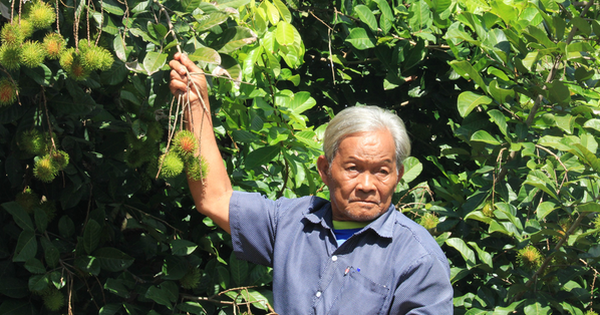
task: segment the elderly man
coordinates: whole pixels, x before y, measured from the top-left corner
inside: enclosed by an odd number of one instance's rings
[[[395,115],[377,107],[354,107],[343,110],[330,123],[325,131],[324,146],[325,155],[318,158],[317,165],[322,180],[329,188],[331,201],[312,196],[293,199],[269,200],[256,193],[234,192],[217,145],[213,132],[205,78],[201,75],[193,77],[208,112],[204,111],[202,103],[193,88],[188,96],[192,104],[191,114],[187,114],[188,128],[201,137],[202,155],[210,165],[210,171],[204,183],[189,181],[190,189],[198,209],[231,234],[234,250],[239,258],[273,267],[273,289],[275,310],[281,314],[452,314],[452,292],[448,262],[440,248],[427,231],[395,209],[391,202],[394,191],[404,172],[402,161],[409,154],[410,144],[402,121]],[[174,95],[187,91],[186,72],[202,72],[184,54],[177,54],[171,62],[171,90]]]

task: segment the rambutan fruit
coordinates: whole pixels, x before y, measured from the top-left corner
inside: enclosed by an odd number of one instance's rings
[[[29,68],[34,68],[40,66],[43,62],[46,56],[46,52],[42,44],[36,41],[27,41],[22,45],[21,54],[21,58],[20,60],[21,64]]]
[[[420,221],[420,225],[424,227],[424,228],[428,230],[432,230],[436,228],[439,222],[439,219],[434,213],[428,212],[421,217]]]
[[[56,216],[57,209],[56,208],[56,203],[53,201],[49,201],[44,198],[46,197],[43,197],[41,202],[39,206],[45,213],[49,222],[51,222]]]
[[[179,280],[181,285],[184,289],[193,289],[198,286],[199,282],[200,282],[201,276],[200,270],[196,267],[189,267],[187,273]]]
[[[71,77],[76,80],[85,80],[89,76],[89,72],[81,63],[80,55],[75,52],[74,48],[69,48],[63,52],[60,56],[59,62],[61,66],[67,73]]]
[[[20,134],[18,140],[18,144],[21,149],[29,154],[34,155],[43,155],[47,146],[45,137],[39,130],[35,129],[31,129],[25,131]]]
[[[63,293],[59,290],[54,287],[49,288],[51,289],[45,290],[42,294],[42,299],[46,308],[50,311],[54,312],[60,310],[65,304],[65,297]]]
[[[63,51],[65,50],[66,42],[60,34],[56,33],[48,33],[43,40],[43,44],[48,58],[53,60],[58,59]]]
[[[195,181],[199,181],[205,179],[207,175],[208,171],[208,165],[204,159],[200,157],[188,157],[185,161],[185,170],[188,178]]]
[[[20,65],[21,46],[2,45],[0,48],[0,64],[8,70],[15,70],[19,69]]]
[[[184,167],[184,163],[177,153],[173,151],[169,151],[159,157],[159,165],[161,170],[160,175],[161,178],[166,179],[174,177],[182,173]]]
[[[541,265],[543,261],[542,255],[537,248],[531,245],[528,245],[518,251],[517,260],[521,266],[528,270],[538,270]]]
[[[482,212],[484,215],[484,216],[493,218],[494,216],[494,204],[491,202],[487,202],[484,206],[482,210]]]
[[[49,154],[47,154],[42,157],[36,158],[34,165],[33,173],[35,177],[43,182],[47,183],[52,182],[57,175],[58,171],[55,166]]]
[[[148,140],[155,142],[160,142],[162,139],[164,132],[163,126],[159,122],[155,121],[156,122],[149,123],[148,126],[146,135],[147,135]]]
[[[198,141],[195,136],[191,131],[185,130],[181,130],[176,133],[173,139],[173,150],[179,154],[183,158],[194,156],[198,148]]]
[[[12,46],[19,46],[23,42],[25,37],[22,31],[21,26],[16,21],[11,23],[5,23],[0,31],[0,38],[3,45]]]
[[[52,150],[49,154],[55,167],[59,171],[63,170],[68,164],[69,162],[69,154],[64,151],[60,150]]]
[[[31,24],[35,30],[39,30],[48,28],[55,22],[56,18],[55,10],[48,4],[40,0],[33,3],[29,9],[26,20],[28,20]]]
[[[0,81],[0,107],[6,106],[11,104],[16,101],[18,88],[16,84],[11,79],[7,78],[2,78]]]
[[[32,191],[30,187],[28,187],[23,191],[18,193],[15,198],[15,201],[29,214],[33,213],[33,209],[40,204],[40,198],[36,193]]]
[[[87,46],[87,42],[80,41],[80,45],[81,49],[80,53],[81,55],[81,62],[84,67],[89,71],[102,70],[107,70],[111,67],[114,60],[112,56],[109,51],[104,48],[93,45]]]

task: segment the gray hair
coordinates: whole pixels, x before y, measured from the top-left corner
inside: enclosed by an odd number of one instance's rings
[[[340,111],[330,122],[325,131],[323,148],[325,156],[330,165],[338,151],[339,145],[343,139],[351,134],[359,132],[368,132],[386,129],[390,132],[394,140],[395,148],[396,165],[399,169],[404,159],[410,155],[411,144],[406,131],[405,126],[401,118],[393,113],[376,106],[353,106]]]

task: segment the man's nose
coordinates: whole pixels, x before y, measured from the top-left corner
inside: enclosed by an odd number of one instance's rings
[[[357,189],[358,189],[365,192],[369,192],[375,190],[374,179],[374,175],[367,171],[363,172],[361,172],[358,177]]]

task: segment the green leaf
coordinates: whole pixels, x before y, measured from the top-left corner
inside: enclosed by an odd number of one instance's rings
[[[273,0],[273,3],[278,10],[280,14],[280,15],[287,23],[291,23],[292,21],[292,15],[286,5],[280,0]]]
[[[294,44],[294,35],[293,26],[290,24],[284,21],[280,21],[277,25],[275,36],[278,43],[283,46],[286,46]]]
[[[536,213],[537,219],[540,221],[555,210],[559,208],[554,202],[548,201],[544,201],[537,206]]]
[[[583,127],[593,129],[600,132],[600,119],[594,118],[593,118],[586,121],[585,122],[583,126]]]
[[[1,277],[0,286],[0,293],[12,299],[4,299],[9,301],[15,299],[23,298],[31,294],[28,287],[28,282],[23,279],[25,278],[19,278],[11,276],[5,274]],[[0,311],[0,314],[7,314],[2,312]],[[0,310],[3,308],[0,305]]]
[[[571,101],[571,97],[569,88],[564,82],[556,80],[548,84],[548,96],[551,102],[556,104],[560,106],[568,106]]]
[[[170,281],[165,281],[158,285],[150,286],[146,292],[144,297],[152,300],[157,303],[165,306],[172,310],[173,307],[172,303],[175,303],[179,297],[179,288],[174,282]]]
[[[305,91],[300,91],[294,95],[292,100],[288,104],[289,108],[291,109],[293,113],[298,115],[312,108],[316,105],[316,99],[312,98],[310,93]]]
[[[494,109],[487,112],[490,117],[495,124],[497,125],[504,136],[508,136],[507,130],[508,126],[506,120],[506,118],[502,112],[496,109]]]
[[[239,49],[242,47],[255,42],[257,40],[257,36],[250,29],[243,27],[239,26],[235,26],[224,31],[219,42],[217,46],[221,48],[217,49],[221,53],[229,53]]]
[[[2,203],[2,207],[13,216],[13,220],[14,220],[16,224],[24,230],[32,231],[36,230],[30,217],[21,206],[20,204],[14,201]]]
[[[484,250],[480,248],[478,244],[474,242],[468,242],[467,244],[472,247],[476,250],[480,261],[482,262],[491,268],[493,268],[493,264],[492,255]]]
[[[231,272],[231,276],[233,283],[237,286],[241,286],[245,284],[244,280],[245,281],[248,277],[249,273],[249,269],[248,262],[244,260],[237,259],[236,254],[232,252],[229,262],[229,267]]]
[[[59,229],[60,235],[66,238],[70,237],[74,234],[75,230],[74,224],[70,217],[63,215],[59,221]]]
[[[205,63],[218,65],[221,64],[221,57],[217,51],[211,48],[207,47],[201,47],[197,49],[192,54],[188,55],[189,59],[195,62],[203,62]]]
[[[98,315],[113,315],[118,314],[121,308],[121,304],[104,304],[100,309]]]
[[[245,165],[246,169],[250,169],[267,164],[271,161],[276,157],[277,157],[280,151],[280,146],[268,146],[257,149],[251,152],[246,158]]]
[[[459,252],[465,261],[468,269],[472,268],[475,264],[475,253],[462,239],[458,238],[451,238],[447,240],[446,239],[446,244],[449,246],[454,248],[459,251]]]
[[[35,258],[31,258],[25,262],[24,266],[30,273],[35,274],[42,274],[46,273],[46,269],[42,262],[39,260]]]
[[[243,295],[245,300],[252,303],[253,306],[263,310],[266,311],[268,310],[267,302],[272,304],[273,301],[271,301],[261,293],[258,291],[251,289],[247,290],[242,291],[242,295]]]
[[[193,12],[199,5],[202,1],[203,0],[181,0],[180,3],[181,6],[184,12],[189,13]]]
[[[591,26],[587,20],[581,17],[577,16],[570,20],[570,21],[578,30],[587,36],[590,36],[592,30]]]
[[[421,162],[415,157],[410,156],[406,158],[403,162],[404,169],[404,173],[402,177],[402,179],[405,183],[409,183],[418,177],[421,173],[423,169],[423,166]]]
[[[188,264],[186,260],[183,256],[179,256],[167,255],[164,259],[163,265],[162,267],[163,279],[168,280],[178,280],[184,277],[188,271]]]
[[[364,50],[375,47],[374,43],[374,39],[369,36],[364,28],[353,28],[350,32],[349,36],[346,38],[346,42],[348,42],[354,47],[359,50]]]
[[[239,8],[248,4],[252,0],[219,0],[215,2],[217,2],[218,6],[220,9],[229,7],[234,8]]]
[[[530,315],[528,314],[535,315],[543,315],[550,314],[550,310],[551,310],[550,306],[542,306],[539,302],[535,301],[535,302],[524,307],[524,313]]]
[[[395,18],[389,5],[387,1],[385,0],[375,0],[384,18],[389,21],[393,21],[396,19]]]
[[[424,29],[428,28],[433,22],[432,18],[432,14],[430,9],[428,3],[424,1],[419,1],[410,6],[409,11],[411,14],[409,21],[410,26],[414,33],[415,32]]]
[[[275,6],[268,1],[263,2],[263,3],[266,9],[267,17],[271,24],[273,25],[277,25],[280,19],[280,17],[279,12]]]
[[[126,288],[124,284],[123,285],[123,280],[117,279],[108,278],[105,283],[104,285],[104,289],[109,292],[123,298],[128,299],[130,296],[130,290]]]
[[[589,202],[591,203],[587,203],[581,204],[577,206],[577,210],[580,212],[600,212],[600,204],[599,204],[596,202]]]
[[[54,268],[58,265],[60,257],[60,254],[57,248],[53,245],[51,241],[50,241],[44,237],[41,237],[40,240],[42,247],[44,250],[44,259],[46,263],[49,267]]]
[[[46,275],[34,275],[29,278],[28,285],[29,290],[35,292],[40,292],[48,288],[49,281]]]
[[[354,11],[355,11],[358,17],[363,23],[367,24],[372,31],[377,31],[378,27],[377,21],[374,15],[370,9],[367,6],[363,5],[358,5],[354,7]]]
[[[481,76],[478,70],[474,68],[469,61],[458,61],[454,60],[449,63],[454,70],[460,75],[464,78],[468,80],[473,80],[483,91],[487,93],[488,89],[487,85]],[[474,94],[476,93],[470,92],[468,92]],[[466,91],[462,93],[467,93]],[[491,103],[491,98],[490,101]]]
[[[465,117],[475,108],[480,105],[486,105],[491,103],[492,99],[486,96],[482,95],[470,91],[466,91],[459,94],[457,101],[457,105],[459,113],[461,117]]]
[[[218,284],[220,285],[222,289],[228,289],[229,287],[230,278],[230,274],[228,270],[223,266],[219,266],[216,268],[217,270]]]
[[[477,142],[482,142],[493,145],[500,145],[501,143],[487,132],[488,131],[482,130],[478,130],[471,136],[470,141]]]
[[[109,13],[121,16],[125,13],[124,9],[120,6],[120,4],[113,0],[104,0],[103,3],[103,10]]]
[[[122,271],[124,270],[133,264],[134,260],[132,257],[115,248],[111,247],[106,247],[96,250],[93,254],[93,256],[98,259],[101,267],[103,269],[114,272]]]
[[[15,254],[13,258],[13,262],[25,262],[35,257],[37,250],[38,245],[36,240],[35,233],[31,230],[24,230],[20,233],[15,250]]]
[[[527,178],[523,184],[533,186],[545,192],[555,199],[559,199],[556,193],[556,188],[554,183],[549,179],[547,175],[542,172],[538,170],[529,172]]]
[[[201,14],[194,16],[198,23],[193,28],[198,32],[203,32],[223,23],[229,18],[229,14],[223,12],[217,11],[209,14]]]
[[[33,315],[38,314],[38,310],[34,308],[34,306],[30,299],[24,299],[20,300],[12,299],[4,299],[0,307],[0,314],[7,315]]]
[[[90,219],[85,227],[83,239],[84,243],[84,248],[87,254],[91,254],[95,250],[98,245],[101,238],[101,234],[102,230],[101,226],[94,219]]]
[[[182,239],[176,239],[172,241],[171,241],[170,245],[171,249],[173,255],[180,256],[187,256],[191,254],[195,251],[198,246],[198,245],[190,241]]]
[[[510,102],[510,101],[515,99],[516,93],[514,89],[504,89],[499,87],[498,80],[494,79],[489,85],[489,92],[490,94],[494,99],[500,103],[505,103]]]
[[[143,62],[143,66],[148,75],[151,75],[155,73],[161,69],[166,63],[166,62],[168,55],[163,53],[155,52],[148,52],[145,57]]]

